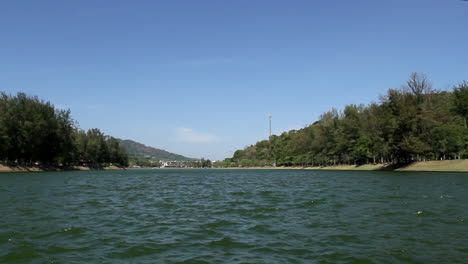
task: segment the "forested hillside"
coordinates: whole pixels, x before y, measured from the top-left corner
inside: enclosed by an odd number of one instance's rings
[[[128,155],[117,139],[105,135],[97,128],[86,131],[79,129],[75,121],[71,118],[70,111],[57,109],[50,102],[46,102],[36,97],[32,97],[22,93],[11,95],[1,92],[0,97],[0,163],[12,165],[36,165],[40,164],[54,166],[84,165],[99,166],[110,164],[128,166]]]
[[[292,130],[259,142],[242,150],[237,150],[232,157],[216,164],[218,166],[269,166],[275,163],[280,166],[321,166],[341,164],[409,163],[415,161],[457,159],[468,158],[468,131],[467,127],[468,109],[468,82],[464,81],[449,91],[440,91],[433,89],[426,76],[419,73],[413,73],[402,89],[389,89],[386,95],[380,97],[379,102],[366,105],[346,105],[342,111],[334,109],[322,114],[318,121],[300,130]]]
[[[150,147],[132,140],[126,140],[118,139],[121,145],[123,145],[127,151],[127,152],[131,158],[140,159],[144,159],[165,160],[184,161],[193,160],[187,157],[169,152],[165,150]]]

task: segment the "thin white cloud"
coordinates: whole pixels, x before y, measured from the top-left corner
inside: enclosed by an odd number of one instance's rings
[[[176,129],[176,136],[177,140],[182,142],[199,143],[207,143],[216,142],[220,140],[217,136],[212,134],[195,131],[194,130],[190,128],[181,127]]]

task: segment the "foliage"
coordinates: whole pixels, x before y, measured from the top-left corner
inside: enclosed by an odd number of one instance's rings
[[[115,164],[128,166],[128,156],[125,150],[116,139],[105,135],[98,129],[91,129],[86,132],[79,129],[72,118],[69,110],[58,110],[49,102],[45,102],[37,97],[28,96],[22,92],[14,96],[1,92],[0,97],[0,159],[3,163],[29,165],[35,164],[56,165],[70,165],[83,164],[92,165]]]
[[[214,166],[230,167],[235,166],[269,166],[275,163],[279,166],[321,166],[341,164],[396,163],[441,159],[459,159],[468,157],[468,130],[465,125],[468,117],[468,82],[463,82],[451,92],[433,90],[426,75],[418,73],[412,73],[405,86],[401,90],[390,89],[385,96],[380,97],[380,103],[373,103],[367,106],[361,105],[347,105],[342,112],[335,109],[322,114],[318,121],[302,129],[285,132],[278,136],[274,135],[267,140],[260,141],[241,150],[235,151],[233,157],[218,163]]]
[[[211,168],[213,164],[212,164],[211,160],[207,159],[201,158],[201,160],[195,160],[191,161],[188,163],[189,167],[198,168]]]
[[[463,118],[465,127],[467,126],[468,110],[468,82],[464,81],[459,86],[454,88],[454,101],[452,109],[455,114],[457,114]]]
[[[136,166],[143,167],[151,167],[151,168],[155,167],[159,168],[161,165],[160,161],[149,159],[140,158],[142,159],[130,159],[129,165],[132,167]]]

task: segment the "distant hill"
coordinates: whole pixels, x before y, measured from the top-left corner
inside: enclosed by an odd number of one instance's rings
[[[118,139],[119,141],[125,148],[130,157],[135,158],[151,158],[157,160],[192,160],[194,159],[180,155],[169,152],[164,150],[151,147],[145,145],[131,140],[126,140]]]

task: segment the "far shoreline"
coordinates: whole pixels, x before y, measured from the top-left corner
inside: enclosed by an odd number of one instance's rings
[[[377,164],[355,165],[314,166],[312,167],[292,166],[266,167],[257,166],[247,167],[224,167],[202,168],[194,168],[190,167],[180,168],[172,168],[144,167],[138,168],[114,166],[93,167],[77,166],[63,167],[65,168],[50,166],[46,167],[42,166],[10,166],[0,165],[0,173],[5,172],[32,172],[61,171],[89,171],[112,170],[142,170],[157,169],[155,170],[166,169],[170,170],[177,169],[197,169],[242,170],[299,170],[322,171],[379,171],[402,172],[443,172],[464,173],[468,172],[468,159],[462,160],[427,161],[415,162],[409,164],[389,165]]]
[[[214,168],[217,169],[263,169],[282,170],[286,169],[297,170],[336,171],[383,171],[406,172],[468,172],[468,158],[463,160],[454,160],[432,161],[427,161],[415,162],[408,164],[385,165],[381,164],[350,165],[318,166],[308,167],[294,166],[288,167],[284,166],[278,167],[263,167],[259,166],[245,167],[232,167]]]
[[[56,172],[73,171],[89,171],[112,170],[123,170],[127,169],[126,167],[116,166],[114,165],[98,167],[80,166],[69,166],[65,167],[49,166],[26,166],[18,165],[14,166],[0,165],[0,173],[17,172],[51,172],[58,171]]]

